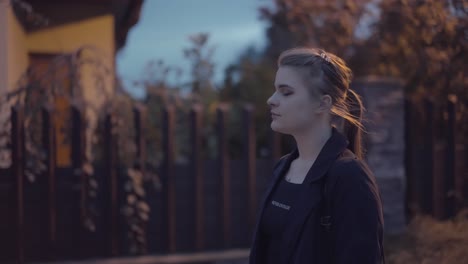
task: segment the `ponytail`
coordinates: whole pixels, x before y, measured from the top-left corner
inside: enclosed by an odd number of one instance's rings
[[[356,92],[351,89],[348,89],[346,100],[346,104],[348,108],[349,115],[344,116],[344,124],[343,131],[347,138],[349,142],[349,146],[350,150],[354,152],[358,159],[364,159],[364,150],[362,142],[362,133],[363,129],[362,120],[364,109],[362,101],[360,97]]]

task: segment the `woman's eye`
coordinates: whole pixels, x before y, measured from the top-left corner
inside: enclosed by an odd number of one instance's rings
[[[288,96],[292,94],[292,92],[284,92],[282,93],[284,96]]]

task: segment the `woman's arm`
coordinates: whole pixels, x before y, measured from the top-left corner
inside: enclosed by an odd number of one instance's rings
[[[332,199],[333,203],[332,208],[332,234],[334,263],[339,264],[378,264],[382,263],[383,218],[382,209],[379,192],[374,177],[365,165],[356,160],[352,160],[338,166],[333,173],[340,173],[338,181],[333,190]]]

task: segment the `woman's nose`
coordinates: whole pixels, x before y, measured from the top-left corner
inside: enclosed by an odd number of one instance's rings
[[[275,96],[275,92],[274,94],[270,96],[267,100],[267,104],[271,107],[276,106],[277,103],[276,102],[274,96]]]

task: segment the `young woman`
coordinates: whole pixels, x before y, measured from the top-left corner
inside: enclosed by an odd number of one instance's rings
[[[383,215],[379,192],[374,177],[363,160],[363,151],[361,145],[361,130],[362,102],[357,94],[349,88],[352,73],[343,60],[332,54],[319,49],[307,48],[296,48],[283,52],[279,57],[275,83],[275,91],[267,102],[271,108],[271,128],[277,132],[292,135],[296,142],[296,149],[282,158],[276,165],[259,213],[250,255],[250,264],[332,264],[370,264],[383,263]],[[333,125],[342,119],[342,133]]]

